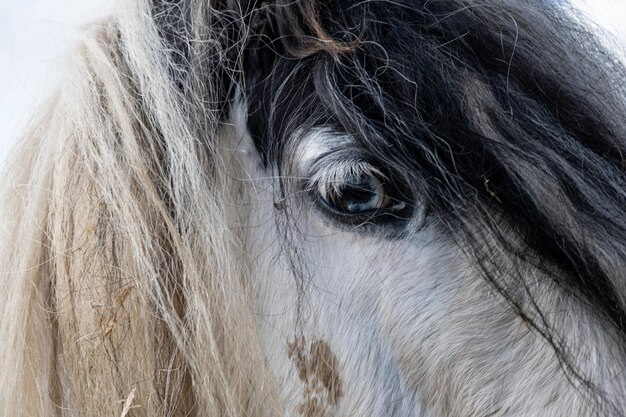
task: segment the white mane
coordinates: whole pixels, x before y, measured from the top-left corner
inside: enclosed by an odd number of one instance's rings
[[[266,374],[249,308],[251,302],[242,285],[244,274],[235,258],[239,239],[228,226],[235,220],[227,204],[238,191],[225,168],[231,156],[210,139],[219,134],[215,119],[191,120],[193,102],[183,100],[167,76],[167,58],[146,1],[127,1],[114,16],[88,30],[83,44],[68,64],[65,80],[31,126],[8,172],[11,180],[4,192],[0,287],[0,332],[2,336],[0,376],[0,416],[120,415],[126,397],[134,394],[132,415],[175,415],[191,407],[198,415],[249,416],[277,416],[271,384]],[[163,194],[176,204],[165,207]],[[205,136],[198,138],[200,121]]]

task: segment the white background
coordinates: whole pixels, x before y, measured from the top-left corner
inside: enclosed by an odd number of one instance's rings
[[[55,82],[63,56],[68,53],[79,37],[81,25],[105,15],[113,0],[0,0],[0,165],[15,142],[20,131],[36,109],[38,103],[47,97],[55,88]]]
[[[59,62],[77,40],[81,25],[107,14],[115,0],[0,0],[0,165],[15,142],[18,135],[32,113],[36,110],[37,104],[49,94],[54,87],[55,74],[59,69]],[[572,0],[591,18],[622,41],[612,43],[616,47],[626,49],[626,0]]]

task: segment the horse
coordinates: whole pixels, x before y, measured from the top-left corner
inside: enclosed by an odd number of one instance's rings
[[[86,27],[79,47],[67,59],[62,83],[34,117],[3,178],[0,264],[0,416],[186,416],[261,417],[626,416],[626,75],[623,65],[564,4],[535,0],[126,0],[108,17]]]

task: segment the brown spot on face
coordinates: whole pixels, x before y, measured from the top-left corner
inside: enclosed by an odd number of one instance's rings
[[[338,367],[338,363],[336,358],[332,352],[329,345],[324,341],[320,340],[316,340],[311,344],[310,359],[314,368],[314,371],[322,385],[327,391],[330,404],[335,405],[342,394],[341,389],[341,382],[339,378]]]
[[[298,407],[298,413],[305,417],[327,417],[331,415],[332,409],[343,395],[338,362],[328,343],[322,340],[316,339],[308,346],[304,336],[300,336],[287,343],[287,349],[288,357],[292,360],[298,371],[298,377],[305,385],[303,393],[303,400]]]

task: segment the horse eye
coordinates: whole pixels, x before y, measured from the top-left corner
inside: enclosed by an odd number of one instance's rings
[[[381,180],[373,175],[364,175],[359,177],[350,177],[338,184],[333,184],[329,186],[325,184],[319,184],[318,189],[319,195],[326,204],[335,210],[345,215],[353,215],[372,214],[379,211],[389,211],[400,210],[404,208],[406,204],[397,202],[389,196]]]

